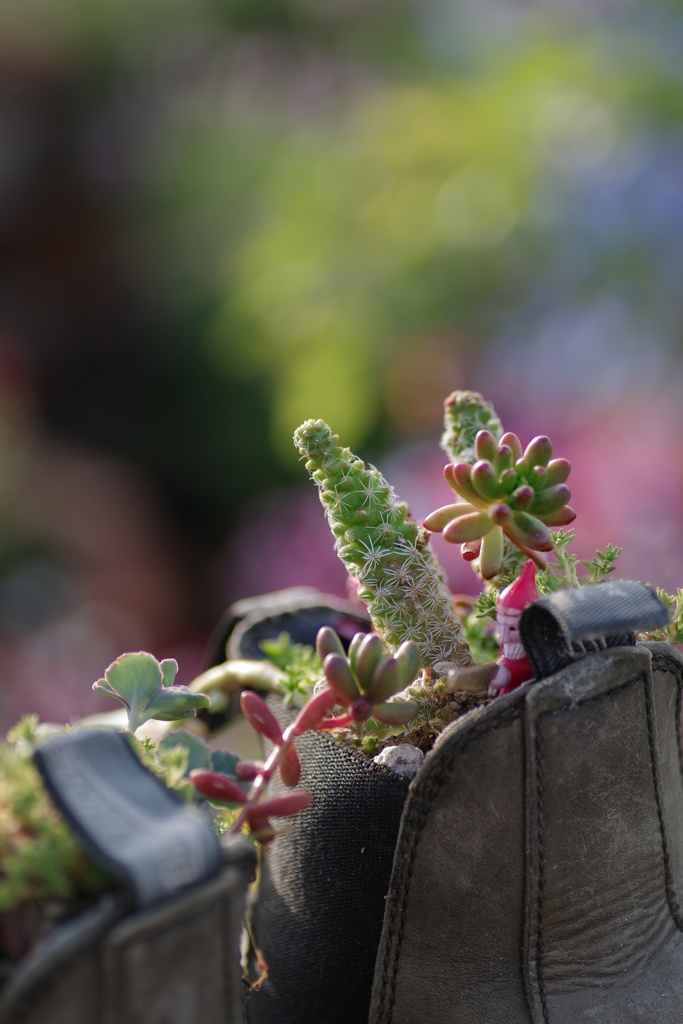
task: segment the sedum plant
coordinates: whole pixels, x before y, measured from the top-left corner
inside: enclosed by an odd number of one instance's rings
[[[237,834],[245,826],[256,841],[265,845],[277,836],[270,818],[291,815],[306,809],[310,802],[310,793],[295,789],[300,779],[301,767],[295,744],[297,737],[310,730],[334,730],[362,725],[373,718],[391,730],[414,719],[419,709],[413,701],[395,698],[395,694],[411,684],[420,668],[420,654],[412,640],[404,642],[394,656],[388,653],[377,634],[356,634],[347,655],[340,639],[330,627],[322,627],[317,636],[316,651],[322,671],[320,685],[308,698],[284,731],[261,695],[248,690],[242,693],[240,700],[242,712],[253,727],[272,747],[266,762],[238,761],[230,771],[190,771],[190,780],[199,792],[219,807],[224,804],[237,809],[237,813],[228,824],[227,830]],[[267,788],[276,773],[291,792],[267,799]],[[252,784],[246,793],[238,787],[245,782]]]
[[[429,531],[442,533],[446,541],[460,544],[463,557],[471,559],[479,558],[479,572],[485,581],[499,574],[503,565],[506,538],[541,569],[547,568],[547,562],[541,553],[553,550],[550,527],[566,526],[574,520],[575,512],[567,504],[571,495],[566,483],[571,467],[567,459],[552,458],[552,441],[545,435],[534,437],[523,451],[519,438],[512,431],[498,437],[487,428],[476,432],[473,450],[474,461],[455,461],[447,465],[444,472],[447,483],[462,500],[437,509],[426,518],[424,524]],[[448,437],[447,447],[451,447],[452,436]],[[471,454],[468,446],[463,454]]]
[[[403,690],[413,681],[421,666],[419,649],[412,641],[405,641],[393,656],[387,655],[378,634],[356,634],[350,644],[348,658],[337,634],[330,627],[323,627],[318,633],[316,645],[325,678],[329,686],[349,708],[344,715],[323,721],[322,727],[332,729],[373,718],[388,725],[402,725],[414,718],[418,710],[416,704],[409,700],[389,700],[398,691]]]

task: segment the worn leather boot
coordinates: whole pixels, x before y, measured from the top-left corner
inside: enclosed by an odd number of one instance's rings
[[[679,731],[683,659],[668,643],[633,646],[627,630],[657,616],[653,593],[636,584],[616,584],[544,600],[522,624],[523,638],[539,678],[456,723],[441,736],[411,787],[404,810],[378,954],[370,1017],[371,1024],[494,1024],[631,1024],[679,1024],[683,1017],[683,918],[679,901],[683,877],[683,791],[681,781]]]
[[[683,1017],[683,952],[677,889],[683,882],[683,797],[678,750],[683,659],[667,644],[635,645],[634,630],[661,627],[667,615],[651,590],[639,584],[618,582],[555,595],[534,604],[522,617],[522,633],[537,679],[460,719],[444,731],[411,785],[321,734],[307,734],[298,741],[303,767],[302,786],[314,792],[312,808],[292,821],[267,853],[254,925],[271,970],[268,980],[248,1003],[249,1024],[365,1024],[403,1024],[679,1024]]]
[[[240,837],[228,837],[219,842],[208,819],[182,802],[143,766],[124,734],[105,729],[81,729],[52,737],[40,745],[34,756],[42,781],[67,824],[92,861],[108,872],[112,886],[87,908],[72,905],[70,914],[27,953],[0,984],[0,1024],[242,1024],[243,1012],[240,943],[247,886],[255,870],[254,850]],[[46,921],[55,901],[44,906]]]

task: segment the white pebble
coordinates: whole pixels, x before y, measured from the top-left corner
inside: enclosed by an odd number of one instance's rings
[[[424,758],[423,752],[418,748],[410,744],[400,744],[386,747],[372,759],[378,764],[384,765],[396,773],[407,778],[414,778]]]

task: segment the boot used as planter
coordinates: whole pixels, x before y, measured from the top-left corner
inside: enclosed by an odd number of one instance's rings
[[[677,747],[683,660],[669,644],[634,645],[633,631],[661,626],[668,616],[649,588],[618,582],[551,596],[526,609],[521,626],[537,679],[457,720],[443,732],[412,783],[322,734],[310,733],[299,740],[304,785],[314,793],[312,807],[293,821],[267,852],[254,926],[269,967],[269,979],[248,1001],[249,1024],[312,1022],[486,1024],[497,1019],[522,1024],[572,1024],[576,1021],[679,1021],[683,991],[676,873],[683,864],[683,796]],[[265,636],[271,625],[266,617],[252,627]]]
[[[253,926],[268,967],[268,979],[247,997],[247,1019],[251,1022],[354,1022],[367,1019],[375,956],[382,928],[382,915],[408,781],[321,733],[306,733],[296,741],[302,764],[301,785],[315,795],[311,808],[288,822],[287,829],[262,856],[258,898],[252,917]],[[229,608],[218,627],[209,654],[209,668],[225,659],[263,658],[261,642],[276,639],[284,630],[297,642],[314,646],[319,629],[330,625],[347,643],[355,632],[370,630],[369,618],[357,604],[301,587],[240,601]],[[294,717],[275,696],[268,702],[283,726]]]
[[[683,662],[672,645],[683,641],[683,590],[673,597],[635,582],[607,582],[620,552],[610,545],[586,562],[573,553],[568,460],[554,457],[550,439],[540,434],[523,448],[517,435],[504,432],[493,408],[476,392],[454,392],[445,402],[446,481],[458,498],[417,523],[380,473],[348,451],[322,420],[309,420],[294,433],[356,593],[370,615],[371,633],[353,637],[347,649],[329,627],[312,637],[291,618],[296,643],[316,641],[317,671],[297,644],[266,645],[269,671],[250,660],[218,665],[201,684],[243,676],[245,685],[270,691],[267,705],[253,693],[242,696],[241,710],[272,746],[266,761],[238,764],[236,777],[255,779],[241,817],[256,816],[267,784],[276,792],[295,784],[283,769],[285,756],[300,759],[296,774],[311,803],[278,832],[269,830],[253,924],[257,947],[269,965],[246,1006],[250,1024],[390,1024],[492,1024],[573,1024],[578,1021],[674,1023],[683,1004],[678,886],[683,865],[683,818],[678,730]],[[432,532],[459,546],[485,585],[477,599],[452,596],[428,542]],[[264,651],[249,638],[269,634],[268,611],[251,608],[249,625],[220,640],[228,659],[253,659]]]
[[[580,591],[559,593],[525,610],[521,631],[537,678],[444,731],[411,787],[401,824],[375,972],[370,1024],[409,1024],[423,1020],[475,1024],[501,1019],[512,1024],[575,1024],[579,1022],[672,1024],[680,1020],[683,1001],[683,923],[679,903],[683,857],[683,792],[681,784],[679,730],[683,660],[669,644],[623,645],[627,633],[661,623],[663,610],[647,587],[618,582]]]
[[[220,844],[207,817],[181,803],[140,762],[124,735],[115,732],[83,729],[46,742],[35,754],[46,786],[82,846],[119,883],[94,904],[49,933],[13,970],[0,992],[0,1022],[6,1024],[141,1024],[156,1021],[181,1024],[201,1020],[203,1024],[239,1024],[243,1019],[239,945],[246,888],[253,871],[254,852],[239,838]]]
[[[171,666],[143,654],[121,656],[95,686],[126,705],[131,732],[149,718],[184,717],[198,709],[208,732],[230,717],[238,688],[240,711],[265,742],[266,757],[243,760],[188,739],[187,785],[216,808],[218,829],[236,835],[246,829],[263,850],[248,934],[250,982],[246,1008],[249,1024],[406,1024],[428,1020],[439,1024],[554,1024],[677,1021],[682,1000],[678,887],[683,866],[683,829],[678,727],[683,662],[672,646],[683,642],[683,589],[675,597],[631,581],[607,582],[620,552],[609,544],[588,562],[573,554],[568,460],[554,457],[550,439],[540,434],[523,447],[515,433],[504,433],[493,408],[476,392],[454,392],[445,402],[445,479],[459,500],[435,510],[419,525],[380,473],[342,446],[325,422],[310,419],[295,432],[295,443],[316,486],[356,600],[346,603],[307,591],[250,599],[232,608],[213,639],[211,665],[186,689],[172,685]],[[477,598],[452,595],[428,541],[433,532],[458,545],[484,585]]]

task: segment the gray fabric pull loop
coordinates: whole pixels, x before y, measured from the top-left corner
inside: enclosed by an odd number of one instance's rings
[[[532,604],[523,611],[520,623],[520,635],[537,679],[541,679],[594,652],[610,647],[634,645],[636,631],[662,628],[668,624],[670,617],[668,611],[650,586],[634,581],[615,580],[583,588],[559,591]]]
[[[86,851],[128,890],[135,907],[148,907],[216,874],[222,866],[221,846],[209,821],[199,810],[188,807],[141,764],[125,735],[108,730],[89,729],[59,736],[41,745],[33,756],[53,801]]]

